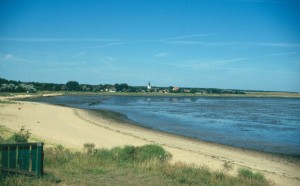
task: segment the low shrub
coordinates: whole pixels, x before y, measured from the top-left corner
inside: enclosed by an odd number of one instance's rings
[[[141,162],[153,160],[158,160],[163,162],[168,160],[171,158],[171,154],[166,151],[160,146],[151,144],[152,145],[145,145],[140,147],[128,146],[120,147],[116,147],[110,150],[100,149],[96,149],[95,152],[95,156],[105,159],[113,159],[119,161],[117,162],[123,164],[126,163],[137,162]]]
[[[241,167],[238,171],[238,175],[240,178],[252,180],[262,180],[266,179],[263,177],[265,176],[260,173],[259,172],[255,173],[248,169],[242,168]]]
[[[134,159],[139,162],[142,162],[152,160],[158,160],[163,162],[171,159],[172,155],[166,151],[161,146],[153,144],[148,144],[150,145],[146,145],[139,147],[135,148],[134,153]]]
[[[93,143],[86,143],[83,145],[84,151],[87,155],[93,155],[95,151],[95,144]]]
[[[14,135],[10,138],[14,141],[18,143],[24,143],[28,142],[28,138],[29,139],[31,134],[28,129],[25,129],[25,126],[22,126],[20,130],[19,131],[19,132],[12,134]]]
[[[44,161],[45,165],[53,166],[57,166],[57,165],[61,166],[68,162],[72,157],[73,155],[71,154],[73,154],[69,149],[63,148],[65,147],[59,144],[60,145],[54,146],[56,147],[46,148],[44,151],[45,157]]]

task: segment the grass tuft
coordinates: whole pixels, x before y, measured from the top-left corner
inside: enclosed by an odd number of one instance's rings
[[[95,152],[95,144],[93,143],[85,143],[83,146],[84,152],[88,155],[93,155]]]
[[[256,180],[262,180],[266,179],[263,177],[265,176],[260,173],[258,172],[255,173],[248,169],[242,168],[241,167],[238,171],[238,176],[243,179]]]
[[[158,160],[162,162],[167,161],[168,161],[171,159],[172,155],[166,151],[160,146],[152,144],[148,145],[143,145],[145,146],[135,148],[134,153],[134,159],[139,162],[141,162],[153,160]]]
[[[231,170],[233,169],[233,165],[228,162],[225,162],[223,165],[226,171]]]

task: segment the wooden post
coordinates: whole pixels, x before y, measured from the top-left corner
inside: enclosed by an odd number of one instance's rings
[[[43,175],[43,143],[37,143],[37,159],[36,157],[37,162],[36,167],[37,165],[36,172],[36,176],[39,177]]]

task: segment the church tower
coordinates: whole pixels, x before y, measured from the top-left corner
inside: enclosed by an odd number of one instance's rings
[[[151,85],[149,80],[147,88],[149,91],[151,89]]]

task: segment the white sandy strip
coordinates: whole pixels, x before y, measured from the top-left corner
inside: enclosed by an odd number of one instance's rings
[[[116,146],[131,145],[137,146],[152,143],[160,144],[173,155],[172,162],[180,161],[197,165],[206,166],[214,170],[220,170],[224,169],[224,163],[227,162],[234,166],[230,173],[234,175],[239,167],[246,167],[265,174],[267,178],[273,181],[278,185],[300,185],[300,165],[291,163],[282,159],[259,153],[225,146],[202,142],[164,133],[146,129],[139,127],[117,122],[98,116],[93,113],[83,110],[37,103],[23,102],[17,102],[20,104],[0,104],[0,125],[3,125],[13,130],[18,131],[23,126],[30,130],[34,136],[45,140],[52,143],[62,144],[68,147],[78,149],[82,149],[83,144],[88,142],[95,143],[96,147],[111,148]]]

